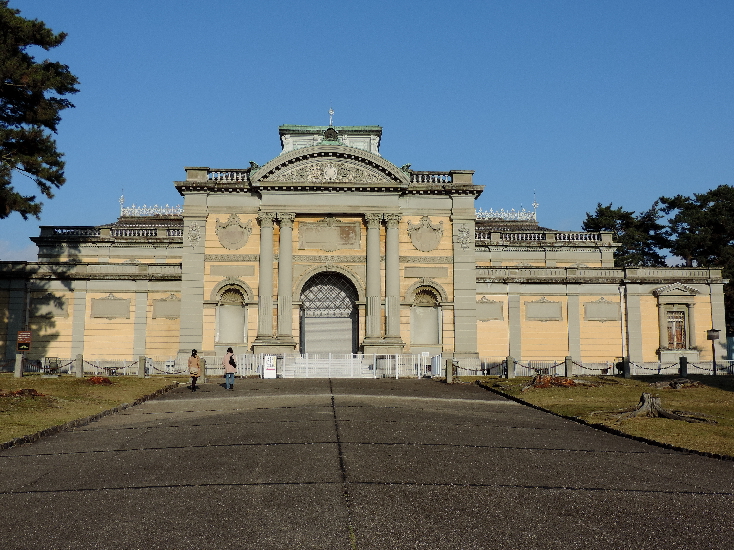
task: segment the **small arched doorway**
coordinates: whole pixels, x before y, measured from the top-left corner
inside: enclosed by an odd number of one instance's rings
[[[339,273],[326,271],[316,274],[305,283],[301,292],[300,347],[302,353],[328,353],[347,354],[356,353],[358,344],[358,311],[355,304],[359,295],[352,282],[345,276]]]

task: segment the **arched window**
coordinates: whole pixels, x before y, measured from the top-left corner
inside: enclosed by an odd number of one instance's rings
[[[441,342],[441,311],[439,305],[439,297],[435,289],[428,287],[420,287],[416,290],[411,310],[411,345],[439,345]]]
[[[217,308],[216,323],[217,321],[216,342],[219,344],[230,344],[239,345],[247,343],[246,325],[246,309],[244,297],[241,291],[235,287],[227,287],[222,290]]]

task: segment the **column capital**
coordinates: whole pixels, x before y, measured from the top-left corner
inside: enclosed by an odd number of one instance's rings
[[[383,214],[384,221],[385,220],[388,228],[397,228],[400,221],[402,217],[400,214],[394,213]]]
[[[364,215],[366,224],[368,228],[379,228],[382,220],[382,214],[376,213],[368,213]]]
[[[273,212],[264,212],[260,211],[257,216],[257,219],[262,227],[272,227],[274,220],[277,214]]]
[[[292,228],[296,214],[293,212],[278,212],[277,215],[278,220],[281,227],[288,227]]]

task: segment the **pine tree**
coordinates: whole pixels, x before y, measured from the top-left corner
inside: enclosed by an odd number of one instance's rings
[[[74,105],[63,96],[77,92],[78,81],[66,65],[48,60],[38,61],[26,50],[35,46],[47,51],[63,43],[66,33],[54,34],[42,21],[25,19],[19,15],[19,10],[8,8],[8,0],[0,0],[0,218],[5,218],[17,211],[25,220],[30,215],[39,217],[42,206],[35,195],[24,195],[12,186],[13,177],[27,177],[33,180],[44,197],[53,198],[53,189],[65,184],[63,155],[57,149],[51,133],[56,133],[62,110]]]

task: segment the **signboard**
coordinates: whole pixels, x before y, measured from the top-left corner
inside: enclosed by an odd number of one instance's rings
[[[28,351],[31,349],[31,331],[18,331],[17,340],[17,352]]]
[[[263,378],[276,378],[276,356],[272,355],[265,355],[263,358]]]

